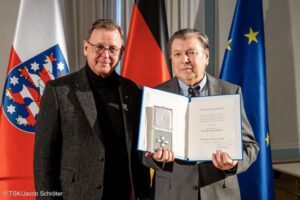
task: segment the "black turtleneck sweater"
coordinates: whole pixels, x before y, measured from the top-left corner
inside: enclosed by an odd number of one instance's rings
[[[100,128],[105,150],[105,165],[103,195],[103,200],[112,199],[117,199],[121,196],[123,200],[130,199],[130,180],[128,159],[124,126],[123,114],[122,114],[119,90],[119,82],[118,75],[114,71],[110,76],[103,78],[96,75],[87,65],[86,69],[88,78],[95,100]]]

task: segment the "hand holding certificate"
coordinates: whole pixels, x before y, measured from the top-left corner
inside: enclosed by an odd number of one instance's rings
[[[211,160],[213,155],[218,149],[228,153],[232,159],[242,159],[241,119],[240,108],[240,95],[228,95],[216,96],[198,97],[190,98],[150,88],[144,87],[142,110],[141,116],[138,149],[144,151],[152,152],[156,149],[163,147],[168,149],[174,152],[176,158],[186,160],[196,161],[203,160]]]

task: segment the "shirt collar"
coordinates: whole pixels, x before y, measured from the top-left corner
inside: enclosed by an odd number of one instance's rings
[[[178,81],[180,89],[181,94],[185,96],[188,96],[188,88],[191,87],[187,85],[179,79],[178,80]],[[207,76],[205,72],[204,75],[204,76],[202,80],[196,85],[194,86],[195,88],[198,84],[200,87],[200,89],[199,93],[200,93],[204,90],[205,90],[206,87],[205,87],[207,83]]]

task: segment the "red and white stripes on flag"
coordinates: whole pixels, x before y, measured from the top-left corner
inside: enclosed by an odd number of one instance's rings
[[[36,120],[39,110],[40,103],[46,82],[64,75],[68,72],[67,54],[63,27],[60,8],[58,0],[21,0],[20,5],[18,19],[7,72],[7,76],[3,93],[2,108],[0,111],[0,199],[31,199],[35,199],[33,175],[33,159],[34,137]]]

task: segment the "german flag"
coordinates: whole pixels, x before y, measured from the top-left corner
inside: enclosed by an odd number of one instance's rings
[[[153,87],[158,85],[170,79],[169,61],[166,50],[166,46],[168,39],[168,35],[164,0],[136,0],[134,4],[128,38],[121,72],[122,76],[126,77],[134,81],[139,85]]]

